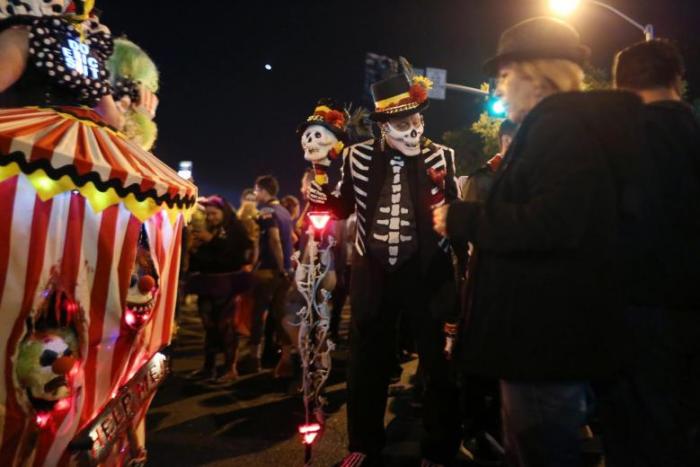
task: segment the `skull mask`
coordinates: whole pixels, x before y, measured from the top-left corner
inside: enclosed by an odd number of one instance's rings
[[[416,113],[402,118],[393,119],[381,125],[382,131],[389,145],[406,156],[416,156],[420,154],[420,141],[424,131],[424,122],[421,114]]]
[[[318,164],[330,165],[329,156],[330,151],[338,144],[338,138],[329,130],[321,125],[310,125],[303,133],[301,137],[301,144],[304,151],[304,158],[308,161]]]

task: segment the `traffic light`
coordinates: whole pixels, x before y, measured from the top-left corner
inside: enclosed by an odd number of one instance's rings
[[[499,97],[495,93],[496,88],[496,84],[495,80],[491,80],[488,87],[489,93],[486,104],[486,109],[489,116],[495,118],[507,118],[507,108],[505,102]]]
[[[487,111],[490,116],[496,118],[506,118],[507,114],[507,109],[505,104],[503,100],[498,97],[494,95],[489,97],[487,103]]]

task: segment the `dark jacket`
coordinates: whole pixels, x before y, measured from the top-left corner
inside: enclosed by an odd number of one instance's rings
[[[700,127],[690,107],[682,102],[655,102],[643,107],[641,122],[645,140],[644,148],[650,164],[649,173],[645,183],[647,197],[642,228],[629,231],[628,241],[641,246],[633,266],[637,273],[631,289],[631,302],[636,305],[661,306],[672,308],[700,310],[700,294],[697,290],[700,279]]]
[[[252,247],[252,243],[240,221],[236,219],[223,231],[219,231],[212,240],[199,246],[199,248],[191,254],[189,271],[207,274],[218,274],[239,271],[248,261],[247,255]]]
[[[635,126],[631,122],[641,103],[631,94],[611,92],[557,94],[544,100],[527,116],[507,154],[489,197],[485,203],[460,202],[450,207],[447,222],[449,237],[473,242],[479,252],[472,303],[461,341],[461,352],[467,369],[489,376],[515,380],[579,380],[610,375],[619,367],[623,358],[622,301],[619,284],[619,219],[627,175],[623,168],[635,154]]]
[[[418,256],[423,291],[414,291],[421,302],[425,301],[425,309],[436,317],[456,316],[457,307],[456,283],[449,250],[449,242],[435,233],[432,227],[432,210],[434,206],[457,200],[453,150],[424,139],[421,154],[416,157],[415,179],[409,181],[415,214],[416,228],[419,243]],[[371,140],[347,147],[343,153],[342,179],[336,196],[330,196],[327,205],[339,219],[343,219],[357,211],[357,232],[354,240],[353,269],[350,297],[354,313],[373,316],[380,312],[380,299],[383,286],[384,270],[372,257],[366,247],[381,190],[386,177],[387,160],[379,141]],[[430,175],[431,171],[441,173],[445,183],[437,183]]]

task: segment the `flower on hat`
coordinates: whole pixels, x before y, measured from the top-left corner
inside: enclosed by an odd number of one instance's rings
[[[344,148],[345,145],[342,141],[338,141],[329,152],[329,158],[332,159],[336,159],[340,154]]]
[[[315,108],[313,115],[309,117],[308,121],[319,120],[323,120],[327,124],[333,126],[342,130],[345,126],[346,122],[346,118],[344,113],[340,111],[334,110],[325,105],[320,105]]]
[[[417,75],[412,78],[412,84],[419,84],[425,88],[426,90],[430,90],[433,86],[433,81],[428,78],[424,76]]]
[[[425,102],[428,98],[428,92],[432,87],[433,84],[431,80],[426,77],[422,76],[415,76],[412,80],[412,84],[409,90],[409,94],[412,100],[416,102],[421,103]]]
[[[338,128],[343,128],[345,124],[345,117],[343,113],[339,111],[335,110],[330,110],[325,114],[324,118],[325,122],[329,124]]]
[[[428,94],[426,88],[419,84],[414,84],[409,88],[409,93],[412,100],[418,103],[424,103],[428,98]]]

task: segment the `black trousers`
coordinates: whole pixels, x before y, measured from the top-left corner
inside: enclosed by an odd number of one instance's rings
[[[386,407],[389,377],[396,358],[396,336],[401,313],[411,314],[421,365],[424,373],[426,386],[424,399],[423,418],[425,434],[421,444],[423,457],[434,462],[448,464],[456,454],[460,439],[459,400],[457,385],[450,377],[448,364],[442,353],[444,341],[441,322],[430,315],[427,305],[427,292],[421,284],[418,263],[413,260],[396,271],[380,273],[384,275],[375,283],[379,290],[380,304],[378,311],[370,314],[361,309],[352,309],[350,341],[350,358],[348,372],[348,420],[349,450],[361,452],[377,459],[385,444],[384,416]]]
[[[219,351],[224,352],[225,362],[224,366],[226,371],[230,370],[235,359],[236,348],[237,344],[235,332],[233,326],[234,306],[231,299],[207,296],[200,296],[198,300],[198,307],[205,333],[204,354],[205,352],[204,370],[211,373],[215,370],[216,356]]]

